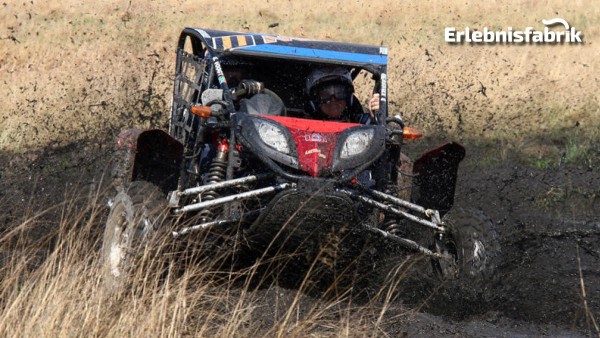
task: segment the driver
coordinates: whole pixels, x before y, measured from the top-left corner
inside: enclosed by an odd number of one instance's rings
[[[369,105],[369,110],[364,109],[358,100],[354,95],[354,87],[350,72],[347,68],[336,66],[338,67],[320,67],[313,70],[306,79],[306,92],[309,96],[307,111],[315,118],[323,120],[330,120],[368,124],[373,117],[374,111],[379,109],[379,94],[372,95]]]

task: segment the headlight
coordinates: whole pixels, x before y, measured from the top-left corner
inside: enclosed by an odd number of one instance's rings
[[[274,124],[266,122],[267,121],[257,119],[253,119],[254,124],[262,141],[267,145],[273,148],[278,151],[286,154],[290,154],[290,147],[286,138],[285,132],[278,126]]]
[[[346,159],[351,157],[362,153],[368,149],[373,139],[374,135],[374,129],[363,129],[354,132],[349,135],[346,139],[342,147],[340,155],[340,159]]]

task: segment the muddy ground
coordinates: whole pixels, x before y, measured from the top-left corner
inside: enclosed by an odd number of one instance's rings
[[[387,314],[386,333],[393,336],[598,336],[597,332],[586,313],[582,296],[582,279],[587,297],[588,315],[600,315],[600,177],[597,170],[586,165],[555,166],[551,168],[541,169],[511,158],[489,159],[489,151],[467,144],[468,154],[460,169],[459,180],[455,204],[481,210],[495,222],[499,233],[502,253],[499,270],[482,302],[474,305],[440,303],[435,293],[429,299],[400,297]],[[85,144],[72,144],[61,148],[36,150],[23,157],[0,153],[0,162],[8,164],[0,179],[0,200],[5,208],[0,220],[4,227],[9,227],[66,198],[79,195],[82,200],[99,189],[110,151],[109,141],[98,141]],[[33,232],[43,233],[60,222],[60,210],[49,212],[36,226]],[[293,297],[294,289],[272,288],[263,290],[265,303],[276,294]],[[417,153],[438,141],[424,140],[414,145],[412,152]],[[255,319],[268,326],[272,318],[270,312],[266,310]],[[310,303],[314,301],[308,294],[303,301]],[[420,311],[406,311],[419,305]],[[488,160],[482,161],[484,151]]]
[[[470,139],[461,139],[468,153],[460,169],[455,204],[483,211],[497,226],[502,253],[499,268],[479,304],[441,303],[441,297],[418,284],[395,301],[385,317],[384,332],[371,333],[380,336],[566,336],[599,336],[587,313],[600,320],[600,135],[598,36],[600,31],[598,11],[590,11],[588,3],[568,1],[514,3],[510,4],[453,2],[346,1],[343,6],[336,2],[304,1],[270,1],[258,3],[178,1],[166,0],[147,2],[124,1],[86,2],[68,0],[61,2],[4,2],[0,14],[0,107],[0,234],[26,223],[28,231],[18,242],[0,243],[0,263],[60,225],[65,209],[81,207],[105,186],[102,182],[114,136],[124,127],[166,126],[177,38],[183,26],[259,32],[389,46],[390,112],[401,112],[408,123],[431,134],[469,135]],[[560,16],[585,34],[585,45],[450,45],[443,40],[443,27],[543,27],[539,20]],[[295,290],[278,287],[261,290],[266,309],[279,297],[293,299]],[[412,158],[442,140],[423,139],[406,148]],[[257,310],[255,321],[264,327],[274,324],[273,312]],[[312,295],[305,295],[304,303],[316,302]],[[587,312],[582,297],[584,289],[587,296]]]
[[[582,309],[581,292],[578,265],[578,258],[581,262],[581,269],[587,289],[588,301],[595,314],[600,310],[600,275],[598,269],[600,265],[600,177],[597,171],[590,168],[559,168],[539,170],[509,162],[505,162],[492,169],[479,166],[468,167],[462,172],[463,182],[458,191],[459,204],[474,206],[486,212],[497,224],[501,239],[502,257],[499,274],[494,286],[497,292],[493,302],[495,309],[512,318],[569,325],[579,323],[585,318]]]

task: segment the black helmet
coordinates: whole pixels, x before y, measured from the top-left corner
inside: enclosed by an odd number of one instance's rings
[[[348,94],[348,106],[351,106],[352,102],[352,93],[354,92],[354,88],[351,75],[349,69],[339,66],[326,66],[313,69],[307,77],[305,90],[309,98],[310,107],[314,112],[318,112],[319,100],[317,93],[317,89],[321,88],[331,83],[335,83],[344,85]]]
[[[342,67],[339,66],[335,67],[321,67],[313,69],[306,79],[306,90],[309,95],[315,94],[312,91],[321,84],[327,82],[334,81],[342,83],[347,85],[353,89],[353,84],[351,75],[349,69]]]

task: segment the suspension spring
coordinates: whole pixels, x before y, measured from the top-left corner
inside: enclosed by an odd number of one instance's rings
[[[396,216],[390,213],[385,213],[385,218],[384,222],[382,226],[382,229],[392,234],[397,235],[400,233],[401,228],[401,224],[399,224],[398,219]],[[385,190],[386,195],[387,194],[393,194],[395,189],[388,186]],[[390,203],[385,203],[386,205],[390,205]]]
[[[205,184],[212,184],[221,182],[226,178],[227,164],[227,155],[229,148],[228,141],[224,137],[217,148],[217,153],[210,165]],[[214,200],[220,196],[215,190],[210,190],[203,193],[199,198],[199,200],[206,201]],[[214,219],[214,213],[210,210],[204,210],[200,212],[200,216],[204,221],[208,221]]]
[[[212,184],[220,182],[224,180],[226,173],[227,166],[227,162],[216,158],[212,161],[207,176],[206,184]],[[219,194],[214,190],[209,190],[203,194],[202,199],[204,201],[213,200],[219,197]]]
[[[390,220],[386,220],[383,226],[383,229],[388,232],[392,234],[397,235],[400,233],[401,228],[401,224],[399,224],[395,218]],[[387,216],[386,218],[390,216],[393,217],[392,215],[385,215]]]

